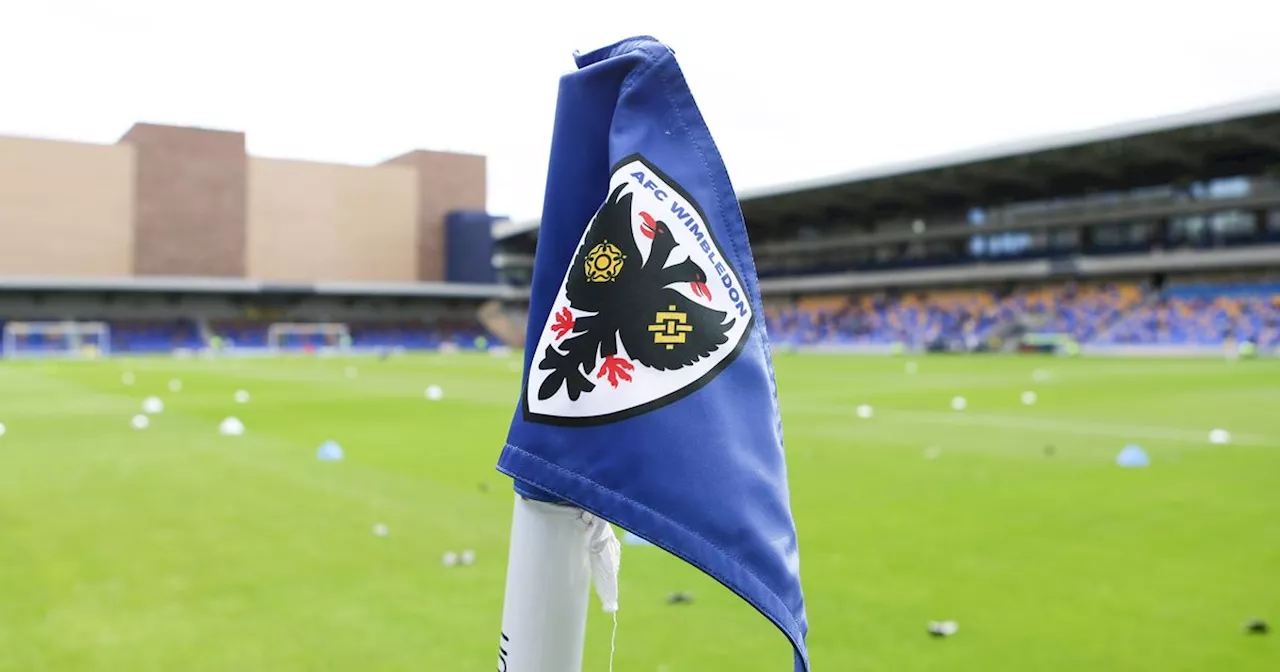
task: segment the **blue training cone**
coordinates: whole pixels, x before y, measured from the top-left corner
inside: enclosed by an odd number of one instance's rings
[[[343,459],[344,453],[340,445],[331,440],[323,443],[317,451],[317,459],[323,461],[337,461]]]
[[[1136,468],[1147,467],[1150,463],[1149,457],[1141,447],[1133,444],[1124,447],[1116,457],[1116,464],[1121,467]]]

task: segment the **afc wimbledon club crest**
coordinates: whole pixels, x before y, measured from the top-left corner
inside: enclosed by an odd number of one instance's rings
[[[672,403],[706,384],[736,357],[750,329],[753,313],[739,276],[717,242],[702,210],[678,185],[637,155],[621,162],[612,175],[608,197],[586,229],[538,340],[525,390],[526,413],[530,420],[555,424],[594,424],[619,420]]]

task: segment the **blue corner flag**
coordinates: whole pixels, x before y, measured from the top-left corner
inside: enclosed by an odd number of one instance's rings
[[[651,37],[636,37],[576,58],[579,69],[561,79],[547,185],[532,282],[523,394],[498,465],[525,498],[573,504],[650,541],[706,572],[754,606],[784,633],[794,648],[795,671],[808,671],[807,629],[796,532],[791,512],[776,391],[754,264],[737,198],[721,158],[671,50]]]

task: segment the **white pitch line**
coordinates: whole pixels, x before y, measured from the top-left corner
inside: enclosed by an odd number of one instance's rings
[[[1007,429],[1022,429],[1121,438],[1176,441],[1203,444],[1208,444],[1208,430],[1199,430],[1141,425],[1103,423],[1089,421],[967,413],[955,413],[920,411],[890,411],[886,415],[902,417],[913,422],[992,427]],[[1244,434],[1233,434],[1231,443],[1236,444],[1258,446],[1280,446],[1280,441],[1263,436]]]
[[[974,413],[970,412],[922,411],[877,407],[877,420],[947,425],[980,426],[1001,429],[1018,429],[1124,439],[1165,440],[1208,445],[1209,429],[1199,430],[1158,426],[1111,423],[1083,420]],[[1280,447],[1280,439],[1252,434],[1238,434],[1233,432],[1230,444],[1269,447]],[[824,405],[820,408],[810,407],[804,409],[805,414],[840,416],[856,419],[855,408]]]

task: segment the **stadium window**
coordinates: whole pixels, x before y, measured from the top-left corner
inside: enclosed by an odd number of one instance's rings
[[[985,236],[975,236],[970,238],[969,250],[971,255],[977,257],[981,257],[986,256],[989,242]],[[967,219],[969,226],[981,226],[985,224],[986,214],[982,208],[973,207],[968,212]]]
[[[978,257],[985,256],[986,248],[986,241],[984,236],[975,236],[970,239],[969,251],[972,255]]]
[[[1033,236],[1029,233],[1014,233],[1010,234],[1014,242],[1015,252],[1020,254],[1025,252],[1032,246]]]
[[[952,241],[948,240],[941,240],[927,243],[925,247],[925,252],[926,256],[950,256],[953,254]]]
[[[1133,244],[1140,244],[1148,242],[1154,234],[1156,228],[1154,223],[1148,221],[1132,222],[1128,227],[1128,243]]]
[[[1170,198],[1173,194],[1173,189],[1167,185],[1150,187],[1140,187],[1130,191],[1128,200],[1132,201],[1137,200],[1158,200]]]
[[[1206,191],[1209,198],[1215,199],[1232,198],[1238,198],[1248,196],[1251,190],[1250,180],[1246,177],[1230,177],[1212,180],[1208,182]]]
[[[1248,196],[1251,191],[1251,183],[1248,177],[1227,177],[1192,183],[1189,190],[1192,196],[1197,199],[1215,199],[1238,198]]]
[[[1254,230],[1254,218],[1252,214],[1240,211],[1228,211],[1214,214],[1210,216],[1210,228],[1213,232],[1230,236],[1237,235],[1251,235]]]
[[[999,254],[1004,255],[1014,255],[1023,253],[1030,247],[1032,238],[1031,234],[1020,232],[1009,232],[998,236],[1000,243]]]
[[[1175,239],[1185,239],[1196,238],[1202,233],[1205,228],[1205,220],[1202,216],[1196,215],[1171,218],[1172,228]]]
[[[1062,247],[1072,247],[1079,244],[1079,230],[1075,229],[1065,229],[1061,230],[1052,231],[1050,235],[1050,246],[1055,248]]]

